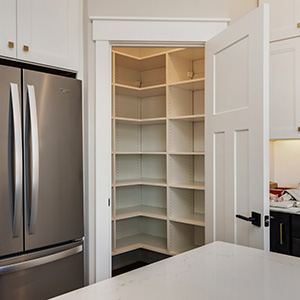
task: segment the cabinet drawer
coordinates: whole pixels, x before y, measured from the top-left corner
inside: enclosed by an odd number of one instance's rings
[[[292,253],[290,253],[294,256],[296,256],[300,257],[300,238],[294,238],[293,236],[292,241]]]
[[[298,215],[294,215],[290,216],[292,217],[292,227],[291,225],[292,236],[300,239],[300,216]]]

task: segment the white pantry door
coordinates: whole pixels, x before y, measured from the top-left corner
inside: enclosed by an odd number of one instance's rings
[[[205,231],[206,243],[218,240],[268,250],[269,246],[269,229],[265,224],[265,219],[269,214],[268,192],[269,170],[269,74],[269,5],[263,5],[256,9],[239,21],[233,24],[206,43],[206,92],[205,96],[206,136],[205,158],[206,168],[206,191],[205,210],[206,226]],[[261,221],[260,227],[253,225],[251,221],[247,221],[236,217],[236,215],[251,217],[253,212],[261,215],[252,217]]]

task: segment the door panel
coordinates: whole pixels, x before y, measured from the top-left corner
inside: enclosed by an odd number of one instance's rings
[[[74,79],[24,70],[24,92],[25,154],[27,164],[26,179],[26,212],[25,249],[28,250],[79,238],[83,236],[83,186],[82,163],[82,135],[81,82]],[[35,116],[37,120],[37,129],[34,124]],[[34,155],[36,148],[38,154]]]
[[[269,137],[268,118],[268,36],[268,5],[258,8],[247,16],[230,26],[206,44],[206,93],[205,97],[206,101],[206,130],[205,134],[206,138],[205,160],[206,170],[206,201],[205,205],[206,225],[206,243],[218,240],[260,248],[269,249],[268,229],[264,227],[263,217],[268,214],[268,141]],[[250,217],[253,211],[261,214],[262,227],[257,227],[248,222],[236,218],[237,214]]]
[[[14,109],[12,101],[12,96],[11,83],[17,84],[16,96],[20,95],[21,87],[21,71],[14,68],[4,66],[0,66],[0,139],[0,242],[0,256],[6,255],[22,251],[23,249],[23,218],[20,214],[22,211],[22,189],[16,192],[16,188],[22,188],[15,182],[17,175],[22,182],[22,155],[16,160],[15,155],[17,152],[15,148],[16,146],[15,137],[18,136],[14,133],[15,129],[21,131],[21,127],[14,126]],[[19,118],[21,118],[21,102],[18,101],[14,103],[19,105]],[[14,222],[17,227],[17,232],[14,233]],[[19,213],[14,209],[19,205]],[[21,148],[21,136],[19,136],[19,141]],[[17,204],[16,200],[16,194],[18,194]],[[18,149],[19,154],[22,149]]]

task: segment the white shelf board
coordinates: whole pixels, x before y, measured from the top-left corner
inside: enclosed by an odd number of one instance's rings
[[[190,90],[203,90],[204,88],[205,78],[198,78],[196,79],[188,80],[172,83],[169,84],[170,87],[175,87]]]
[[[205,155],[205,152],[201,151],[202,152],[169,152],[170,155],[197,155],[201,156]]]
[[[142,125],[160,124],[164,124],[166,123],[166,119],[167,118],[163,117],[156,118],[142,119],[126,118],[122,117],[117,117],[113,118],[115,119],[117,123],[135,124]]]
[[[175,183],[177,184],[171,183],[168,185],[171,187],[187,189],[204,190],[205,190],[205,183],[203,182],[189,182],[185,183]]]
[[[118,47],[117,48],[113,48],[112,52],[118,54],[122,55],[139,60],[142,60],[154,57],[163,55],[169,53],[177,52],[187,48],[171,48],[161,47],[163,48],[153,47],[156,49],[160,49],[161,50],[154,53],[146,55],[139,55],[139,56],[127,53]]]
[[[165,57],[165,53],[162,53],[154,55],[150,55],[147,57],[141,58],[134,55],[127,54],[121,53],[116,53],[115,59],[116,61],[116,65],[132,69],[139,71],[145,71],[153,69],[165,67],[166,60]]]
[[[146,59],[152,58],[163,55],[169,52],[167,51],[169,50],[163,50],[160,52],[155,53],[148,55],[143,56],[139,56],[123,52],[117,49],[113,49],[112,52],[123,56],[126,57],[132,58],[140,61]]]
[[[153,218],[166,220],[167,218],[166,213],[167,215],[166,208],[164,208],[149,206],[142,205],[140,206],[136,206],[119,209],[116,210],[116,220],[118,220],[135,217],[140,216],[151,217]]]
[[[200,213],[190,213],[186,214],[183,214],[179,216],[176,216],[170,217],[170,221],[172,221],[187,224],[204,227],[205,225],[205,215]]]
[[[163,84],[146,87],[141,88],[120,84],[115,84],[115,91],[117,95],[119,94],[124,95],[143,98],[146,97],[150,97],[157,96],[166,95],[166,84]]]
[[[188,115],[182,116],[170,117],[169,120],[173,120],[186,121],[196,122],[200,121],[204,121],[205,120],[205,116],[204,114],[200,114],[198,115]]]
[[[119,181],[116,181],[115,184],[116,187],[124,186],[141,185],[157,186],[161,186],[165,187],[167,186],[166,179],[162,179],[144,178],[138,178],[136,179],[131,179]]]
[[[115,152],[116,155],[166,155],[166,152]]]
[[[174,51],[174,56],[183,58],[190,61],[199,60],[204,59],[205,54],[205,50],[202,46],[199,50],[199,47],[195,48],[191,48],[193,47],[189,48],[183,48],[179,49],[176,51]]]
[[[131,236],[119,239],[117,239],[117,248],[115,252],[117,254],[123,253],[129,251],[136,249],[142,248],[167,254],[167,240],[168,239],[155,236],[144,234],[141,234],[143,233]]]

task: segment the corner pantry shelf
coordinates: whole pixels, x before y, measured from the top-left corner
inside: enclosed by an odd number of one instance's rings
[[[140,152],[115,152],[116,155],[164,155],[167,153],[165,152],[144,152],[138,151]]]
[[[154,96],[165,95],[166,93],[166,84],[161,84],[153,86],[149,86],[141,88],[122,84],[115,84],[116,94],[120,94],[129,96],[138,97],[150,97]]]
[[[116,181],[115,186],[118,187],[124,186],[141,185],[160,186],[166,187],[167,186],[167,182],[166,179],[161,179],[143,178],[139,178],[135,179],[132,179]]]
[[[117,123],[121,123],[134,124],[143,125],[160,124],[165,124],[166,122],[166,118],[164,117],[156,118],[142,119],[126,118],[116,117],[115,119]]]
[[[117,244],[115,254],[119,254],[141,248],[161,253],[168,254],[167,247],[167,239],[165,238],[150,235],[144,234],[139,234],[135,235],[119,239],[117,239],[116,244]]]
[[[167,219],[166,214],[167,216],[166,208],[155,207],[151,206],[141,205],[140,206],[136,206],[119,209],[116,210],[116,220],[117,220],[134,217],[139,216],[151,217],[159,219]]]
[[[141,248],[165,254],[172,255],[203,245],[205,220],[204,211],[205,186],[204,179],[204,150],[205,146],[204,127],[205,118],[204,111],[204,48],[113,48],[112,111],[112,163],[113,167],[112,190],[112,225],[113,231],[112,244],[113,256]]]
[[[204,156],[205,154],[205,152],[203,151],[195,151],[193,152],[170,152],[167,154],[174,155],[197,155]]]
[[[196,78],[198,79],[193,79],[182,81],[171,83],[168,85],[171,87],[177,87],[183,89],[196,91],[194,90],[203,90],[204,88],[205,78]]]
[[[174,217],[170,217],[171,222],[172,221],[175,221],[181,223],[194,225],[199,226],[205,226],[205,219],[204,214],[196,213],[186,213],[188,214],[183,214],[179,216]]]
[[[205,117],[204,113],[199,115],[189,115],[173,117],[169,117],[170,120],[188,121],[197,122],[204,121]]]
[[[185,183],[178,183],[174,184],[170,183],[169,185],[170,187],[179,188],[187,189],[200,190],[205,190],[205,183],[203,182],[189,182]]]

